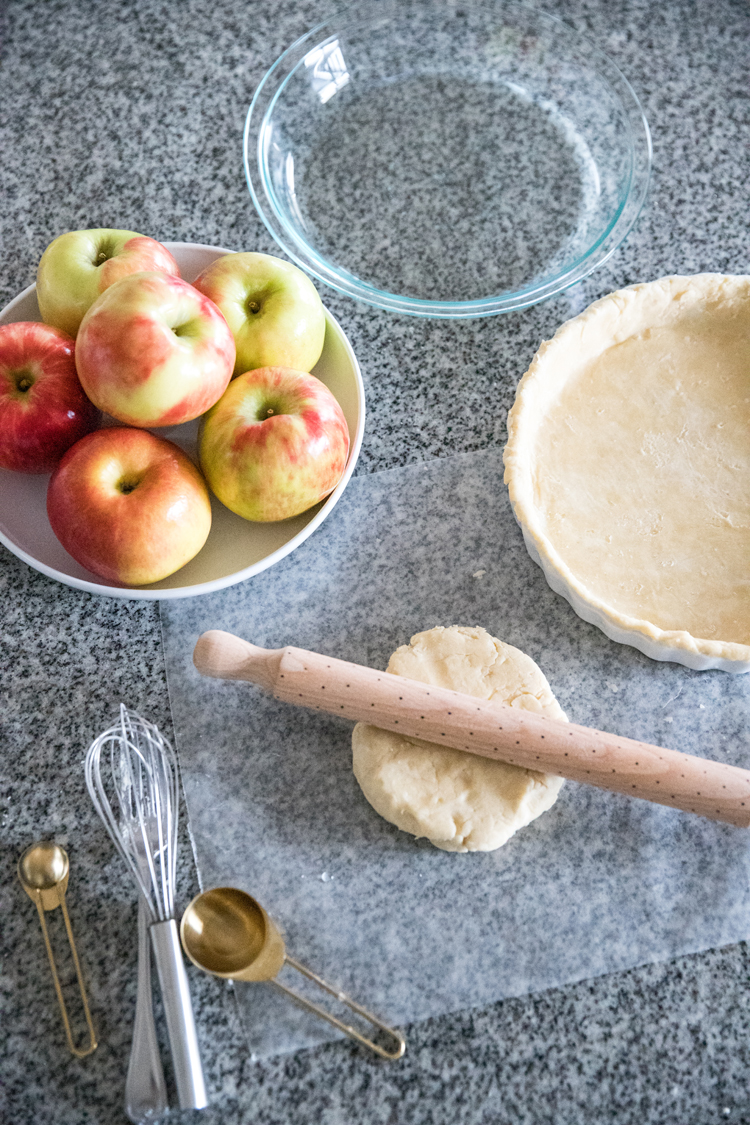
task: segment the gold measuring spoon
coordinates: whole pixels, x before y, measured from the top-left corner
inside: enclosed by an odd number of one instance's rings
[[[25,891],[36,904],[52,973],[54,985],[61,1011],[69,1048],[76,1057],[82,1058],[95,1051],[97,1044],[81,970],[65,900],[69,874],[69,860],[66,852],[61,846],[52,842],[38,842],[27,848],[18,862],[18,877]],[[60,905],[71,950],[89,1036],[89,1045],[84,1048],[77,1048],[73,1041],[69,1020],[45,920],[45,912],[54,909]]]
[[[395,1060],[404,1054],[406,1044],[402,1035],[389,1027],[339,990],[334,988],[286,953],[284,942],[278,930],[261,905],[244,891],[229,887],[221,887],[203,892],[194,898],[183,914],[180,930],[182,944],[186,954],[196,966],[218,977],[240,981],[268,981],[302,1006],[330,1023],[344,1033],[386,1059]],[[357,1030],[274,979],[285,962],[355,1012],[394,1041],[395,1049],[387,1050],[361,1034]]]

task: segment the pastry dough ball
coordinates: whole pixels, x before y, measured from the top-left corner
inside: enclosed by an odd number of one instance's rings
[[[500,847],[516,832],[551,807],[561,790],[561,778],[386,731],[366,723],[358,723],[353,730],[353,771],[367,800],[380,815],[401,829],[419,837],[426,837],[437,847],[451,852],[490,851]],[[437,627],[418,634],[392,655],[387,672],[568,721],[536,663],[523,652],[490,636],[483,628]]]

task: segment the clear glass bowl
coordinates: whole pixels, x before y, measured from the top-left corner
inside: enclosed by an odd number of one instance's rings
[[[458,0],[362,0],[310,31],[285,51],[259,84],[247,116],[244,147],[245,170],[252,198],[269,231],[290,258],[325,284],[372,305],[411,315],[445,318],[479,317],[524,308],[557,293],[590,273],[613,253],[635,222],[647,192],[651,159],[650,133],[637,97],[617,67],[593,45],[555,18],[517,4]]]

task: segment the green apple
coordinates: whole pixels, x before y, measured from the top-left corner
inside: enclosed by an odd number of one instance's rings
[[[100,294],[121,278],[136,272],[155,271],[179,277],[179,269],[173,257],[165,247],[154,239],[126,230],[93,229],[69,232],[58,237],[47,247],[38,266],[36,290],[42,320],[75,338],[84,315]]]
[[[282,367],[310,373],[320,357],[325,339],[325,312],[320,298],[310,279],[297,267],[274,256],[247,252],[227,255],[218,259],[203,271],[193,284],[220,308],[233,334],[237,350],[234,375],[266,367]]]

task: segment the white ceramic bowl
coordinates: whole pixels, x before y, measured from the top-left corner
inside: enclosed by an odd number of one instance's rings
[[[359,365],[347,337],[334,317],[326,311],[327,324],[324,350],[313,373],[327,385],[340,404],[348,424],[351,446],[345,473],[335,490],[323,503],[290,520],[267,524],[252,523],[233,514],[212,496],[213,523],[209,537],[199,555],[169,578],[145,587],[133,588],[107,585],[75,561],[63,548],[49,526],[46,510],[47,475],[33,475],[0,470],[0,541],[14,554],[40,572],[67,585],[99,594],[139,600],[172,599],[212,592],[248,579],[280,560],[296,548],[322,523],[339,499],[351,476],[361,448],[365,416],[364,389]],[[165,243],[177,261],[183,278],[191,282],[213,260],[231,251],[215,247],[189,243]],[[0,311],[0,323],[41,320],[33,284]],[[196,461],[198,421],[154,431],[178,444]]]

